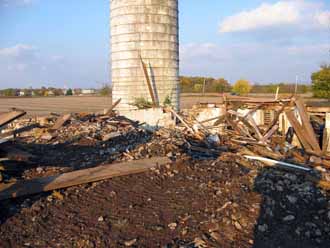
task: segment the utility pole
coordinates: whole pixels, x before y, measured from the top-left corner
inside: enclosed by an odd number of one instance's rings
[[[205,91],[206,79],[204,77],[203,88],[203,95],[205,95]]]
[[[295,96],[297,94],[298,88],[298,82],[299,78],[297,74],[296,76],[296,80],[295,89]]]

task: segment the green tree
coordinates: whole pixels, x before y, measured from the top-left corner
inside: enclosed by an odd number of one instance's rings
[[[237,94],[240,95],[245,95],[249,93],[251,91],[252,87],[249,81],[242,79],[240,80],[238,80],[234,85],[232,91]]]
[[[112,89],[110,85],[105,84],[100,90],[100,95],[103,96],[110,96],[112,92]]]
[[[312,81],[312,89],[315,97],[322,98],[326,98],[330,99],[330,65],[325,65],[320,67],[322,68],[317,72],[313,73],[311,77]]]
[[[231,87],[227,80],[226,80],[222,78],[218,78],[220,79],[213,80],[211,83],[210,90],[207,86],[207,92],[213,92],[220,93],[229,92],[231,91]]]
[[[3,95],[6,96],[16,96],[16,91],[18,90],[11,88],[7,88],[9,89],[4,89],[3,91]]]
[[[203,84],[195,84],[193,87],[193,91],[197,93],[201,93],[203,89]]]
[[[66,96],[72,96],[73,94],[73,92],[71,88],[69,88],[66,92]]]

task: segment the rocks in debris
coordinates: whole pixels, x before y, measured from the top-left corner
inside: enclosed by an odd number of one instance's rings
[[[295,220],[295,216],[291,215],[289,215],[285,217],[284,216],[283,221],[287,222]]]
[[[177,226],[177,223],[171,223],[167,226],[171,229],[169,230],[175,230]]]
[[[268,229],[268,225],[266,224],[262,224],[264,225],[258,225],[258,231],[262,232],[266,232]]]
[[[131,239],[133,240],[125,241],[124,243],[126,247],[129,247],[134,245],[137,241],[137,239]]]

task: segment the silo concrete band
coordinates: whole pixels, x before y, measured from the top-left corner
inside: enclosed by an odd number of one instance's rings
[[[113,96],[113,102],[121,98],[121,102],[117,109],[122,110],[128,110],[136,108],[131,105],[137,98],[141,98],[151,101],[146,80],[141,64],[140,55],[148,68],[148,74],[156,93],[156,97],[161,105],[169,98],[173,107],[178,110],[179,108],[179,54],[178,31],[178,0],[111,0],[111,57]]]

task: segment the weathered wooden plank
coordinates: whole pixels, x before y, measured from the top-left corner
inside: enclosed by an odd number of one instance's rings
[[[0,200],[19,197],[63,188],[99,181],[116,177],[145,172],[156,166],[161,166],[172,162],[166,157],[157,157],[153,158],[135,161],[125,162],[107,165],[104,165],[93,168],[75,171],[55,176],[34,179],[15,182],[16,183],[4,184],[0,185]]]
[[[17,119],[25,115],[26,113],[25,111],[21,110],[16,110],[6,113],[4,113],[0,114],[0,127],[4,126]]]
[[[310,119],[307,113],[307,110],[302,100],[300,99],[296,99],[295,102],[299,113],[302,120],[302,126],[306,129],[307,133],[305,135],[308,141],[312,147],[316,152],[321,152],[321,151],[318,140],[317,139],[315,133],[311,124]]]

